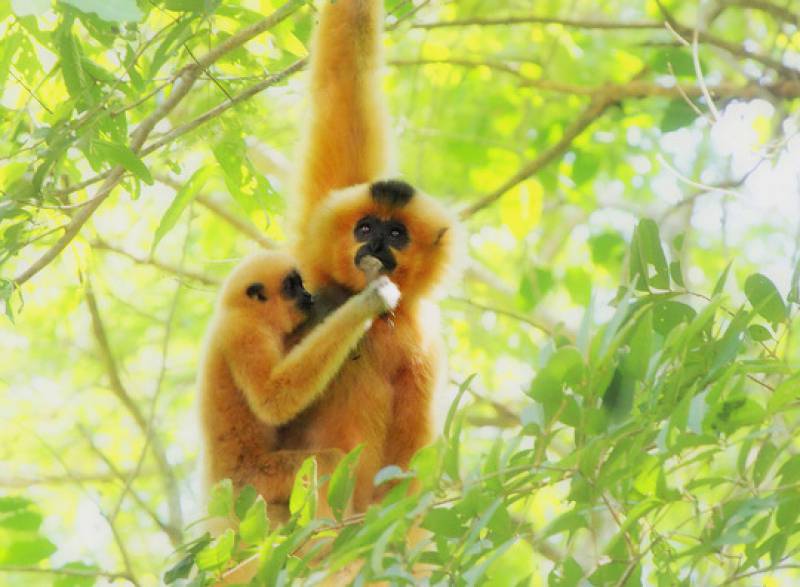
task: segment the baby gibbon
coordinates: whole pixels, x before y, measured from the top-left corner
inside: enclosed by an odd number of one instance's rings
[[[306,279],[324,307],[335,307],[368,286],[368,278],[358,265],[367,256],[379,260],[382,273],[389,276],[404,296],[391,319],[375,320],[360,345],[356,359],[345,362],[317,403],[285,426],[285,445],[296,450],[347,450],[363,442],[353,503],[356,510],[364,510],[374,498],[373,477],[380,468],[393,464],[406,468],[413,454],[432,439],[432,395],[443,379],[444,367],[438,311],[430,296],[453,266],[461,234],[456,218],[437,201],[401,181],[379,179],[389,174],[388,125],[380,89],[381,45],[383,2],[376,0],[324,0],[313,45],[311,67],[311,110],[299,173],[293,215],[294,250]]]
[[[253,485],[269,504],[287,503],[297,469],[308,456],[316,456],[320,475],[331,473],[343,454],[336,446],[290,450],[281,450],[281,427],[315,402],[360,340],[374,318],[391,310],[398,304],[399,291],[386,277],[376,279],[366,289],[330,314],[295,346],[288,348],[290,336],[307,318],[314,305],[314,300],[304,287],[293,257],[277,252],[259,252],[243,260],[225,281],[207,334],[199,378],[206,487],[224,478],[231,478],[237,490],[246,484]]]

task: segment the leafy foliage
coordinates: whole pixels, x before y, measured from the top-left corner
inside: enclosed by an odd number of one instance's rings
[[[552,585],[793,585],[798,581],[800,460],[796,435],[800,386],[797,318],[800,284],[797,178],[800,39],[795,5],[778,2],[579,2],[569,9],[556,2],[387,2],[387,80],[403,174],[413,183],[462,209],[470,237],[468,270],[442,303],[453,382],[440,399],[442,435],[415,457],[411,473],[390,466],[375,477],[386,496],[363,516],[348,515],[355,452],[326,481],[308,460],[296,481],[290,522],[279,525],[255,490],[219,485],[206,499],[198,494],[196,426],[191,415],[199,344],[221,279],[247,249],[284,243],[293,149],[305,114],[301,77],[316,11],[307,3],[296,1],[92,0],[0,1],[0,301],[6,318],[0,330],[0,584],[92,585],[108,579],[139,585],[208,585],[237,563],[256,557],[261,584],[318,583],[331,576],[416,584],[423,571],[431,584]],[[227,527],[212,537],[205,522]]]

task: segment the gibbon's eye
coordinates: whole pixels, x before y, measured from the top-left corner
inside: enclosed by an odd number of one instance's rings
[[[378,223],[377,219],[371,216],[366,216],[357,222],[354,232],[354,236],[357,241],[362,242],[371,238],[376,229]]]
[[[247,287],[246,292],[247,296],[260,302],[265,302],[267,299],[265,287],[262,283],[252,283]]]
[[[410,239],[406,227],[398,221],[390,221],[387,225],[385,229],[388,236],[390,245],[394,248],[401,249],[408,245]]]

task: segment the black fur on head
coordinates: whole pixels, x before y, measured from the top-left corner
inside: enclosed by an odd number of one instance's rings
[[[387,205],[393,208],[399,208],[404,206],[410,201],[414,194],[414,188],[406,182],[399,180],[385,180],[374,182],[370,187],[370,193],[374,201]]]

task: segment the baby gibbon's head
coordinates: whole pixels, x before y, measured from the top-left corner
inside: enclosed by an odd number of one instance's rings
[[[220,300],[222,307],[229,311],[242,312],[256,324],[261,320],[280,333],[289,333],[306,320],[313,305],[313,298],[304,287],[300,275],[296,269],[296,260],[286,253],[274,251],[262,251],[248,256],[237,265],[224,283]]]
[[[366,276],[357,266],[365,255],[376,257],[383,266],[382,270],[398,287],[406,300],[427,294],[444,280],[447,272],[453,265],[460,236],[460,228],[455,218],[437,200],[417,191],[405,182],[393,180],[353,186],[334,192],[311,218],[306,240],[300,248],[309,256],[301,259],[314,273],[308,277],[323,286],[327,278],[356,291],[363,289],[366,284]]]

